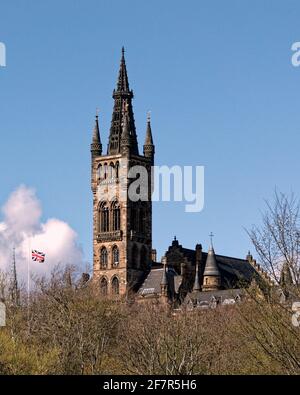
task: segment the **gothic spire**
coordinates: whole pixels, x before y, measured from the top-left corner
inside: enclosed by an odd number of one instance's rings
[[[152,134],[151,125],[150,113],[148,113],[147,120],[147,127],[146,132],[145,143],[143,148],[144,154],[144,156],[148,157],[153,158],[155,151],[155,147],[154,147]]]
[[[119,72],[117,84],[117,91],[120,92],[129,92],[129,84],[128,79],[126,66],[125,59],[125,51],[123,46],[122,48],[122,54],[121,59]]]
[[[129,85],[126,66],[124,51],[124,46],[122,52],[119,71],[116,89],[113,92],[114,105],[111,124],[109,140],[108,147],[108,154],[113,155],[117,154],[121,152],[122,121],[123,117],[123,112],[124,104],[127,103],[128,105],[128,126],[130,138],[130,152],[135,155],[138,155],[138,147],[134,117],[132,103],[133,95],[133,91],[129,89]]]
[[[20,299],[19,301],[20,297],[17,277],[16,263],[15,248],[13,248],[13,252],[12,271],[12,278],[11,283],[12,281],[11,288],[11,297],[12,301],[15,305],[19,305]]]
[[[94,130],[93,129],[93,134],[91,148],[91,152],[93,157],[102,155],[102,146],[100,137],[99,124],[98,115],[98,111],[96,114]]]

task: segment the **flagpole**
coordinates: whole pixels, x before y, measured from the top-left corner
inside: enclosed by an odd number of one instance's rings
[[[29,250],[28,252],[27,269],[27,316],[28,326],[28,330],[30,329],[29,324],[29,316],[30,316],[29,312],[30,294],[30,268],[31,250],[31,237],[30,235],[28,242],[28,246]]]

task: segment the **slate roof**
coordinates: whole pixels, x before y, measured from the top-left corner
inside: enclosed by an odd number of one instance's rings
[[[213,248],[211,247],[208,252],[206,261],[205,266],[204,275],[207,276],[220,276],[220,273],[218,265],[216,261],[215,253]]]
[[[153,296],[161,294],[161,284],[163,277],[164,267],[153,267],[150,271],[148,275],[143,283],[139,289],[138,294],[140,296],[144,296],[151,295]],[[172,268],[167,268],[166,275],[170,291],[173,293],[178,291],[180,285],[182,280],[182,277],[178,275]]]
[[[182,281],[183,277],[170,265],[167,269],[167,276],[169,288],[169,293],[174,296],[176,294],[183,303],[196,297],[196,301],[201,302],[208,302],[214,294],[218,298],[225,299],[223,298],[232,299],[233,294],[236,296],[243,292],[241,288],[249,285],[254,277],[258,281],[261,276],[247,259],[242,259],[215,254],[215,258],[218,269],[221,275],[221,290],[215,291],[199,291],[192,293],[194,282],[193,278],[187,283]],[[157,262],[152,265],[151,270],[139,288],[138,295],[142,297],[159,296],[161,292],[161,283],[163,275],[163,265]],[[194,268],[196,261],[196,251],[190,249],[184,248],[176,242],[175,247],[173,241],[173,247],[178,248],[183,255]],[[208,254],[207,252],[202,252],[202,258],[200,266],[202,273],[198,272],[200,276],[203,276],[203,272],[206,265]],[[172,264],[170,261],[168,264]]]
[[[207,305],[214,300],[219,304],[233,304],[233,302],[236,302],[237,298],[240,299],[244,296],[244,291],[241,289],[229,289],[227,290],[206,291],[204,292],[192,292],[188,293],[184,303],[186,304],[192,301],[194,305],[197,304]]]
[[[230,257],[216,254],[215,256],[219,270],[221,274],[221,286],[228,288],[229,286],[233,287],[240,286],[242,282],[249,284],[254,276],[257,278],[258,274],[254,267],[245,259]],[[205,267],[208,254],[204,252],[202,254],[202,260],[205,264],[204,265]],[[196,251],[190,250],[190,256],[192,251],[194,252],[194,256]],[[195,256],[193,260],[195,261]]]
[[[160,286],[163,274],[164,269],[163,267],[161,268],[152,268],[145,280],[143,284],[141,286],[138,292],[139,296],[145,296],[150,294],[154,295],[156,294],[160,294],[161,290],[161,286]]]

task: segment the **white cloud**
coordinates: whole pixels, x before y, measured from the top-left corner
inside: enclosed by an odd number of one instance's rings
[[[3,215],[3,219],[0,223],[0,269],[6,271],[11,270],[12,254],[13,246],[16,250],[16,257],[18,277],[24,280],[27,278],[27,265],[29,264],[31,274],[46,274],[50,273],[54,266],[61,262],[62,266],[66,264],[79,265],[82,267],[83,259],[82,252],[78,244],[76,232],[65,222],[54,218],[48,219],[45,223],[41,223],[42,208],[34,190],[25,186],[20,186],[17,190],[12,193],[2,208]],[[30,255],[32,249],[44,252],[46,255],[46,259],[44,263],[40,263],[32,261]]]

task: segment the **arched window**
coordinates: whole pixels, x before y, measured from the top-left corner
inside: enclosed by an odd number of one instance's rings
[[[106,269],[107,267],[108,260],[108,256],[107,249],[104,247],[103,247],[100,252],[100,268],[102,269]]]
[[[108,283],[106,278],[105,277],[101,277],[103,278],[100,281],[100,292],[102,296],[106,296],[108,292]]]
[[[111,284],[112,284],[112,294],[117,295],[119,295],[119,281],[117,277],[113,277]]]
[[[97,180],[100,181],[101,181],[102,177],[103,179],[103,175],[102,172],[103,174],[102,166],[100,163],[97,170]]]
[[[148,262],[147,255],[147,250],[145,246],[142,246],[140,253],[140,265],[141,269],[146,269],[147,267],[147,260]]]
[[[107,163],[105,163],[104,166],[104,179],[107,179],[108,173],[107,167]]]
[[[118,147],[118,140],[116,136],[113,136],[111,140],[110,148],[111,147],[113,149],[117,149]],[[118,114],[116,114],[116,119],[118,116]]]
[[[108,232],[109,230],[109,210],[105,202],[102,202],[100,206],[100,219],[99,217],[100,223],[100,232]]]
[[[114,246],[112,250],[112,263],[113,267],[117,267],[119,264],[119,250],[117,246]]]
[[[118,202],[113,202],[112,204],[112,208],[113,226],[113,230],[120,230],[120,208]]]
[[[118,180],[119,177],[119,162],[116,162],[115,171],[115,175]]]
[[[114,164],[112,163],[110,163],[109,168],[109,172],[108,177],[109,179],[113,179],[114,177],[114,171],[115,173]]]
[[[132,252],[131,256],[132,260],[132,266],[133,268],[137,268],[138,266],[139,258],[138,260],[139,256],[139,253],[138,248],[135,243],[134,246],[132,248]]]

